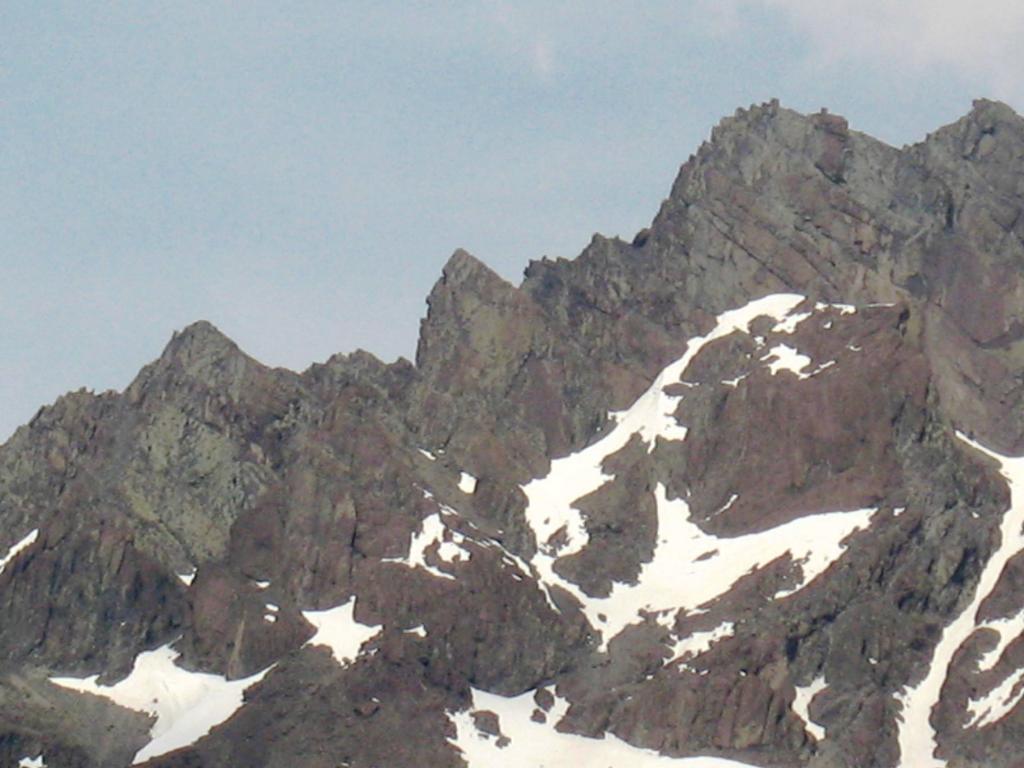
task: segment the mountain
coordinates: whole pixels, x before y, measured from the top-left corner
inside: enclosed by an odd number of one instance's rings
[[[0,766],[197,768],[767,766],[822,768],[1021,768],[1024,758],[1024,463],[1024,312],[1024,121],[1003,103],[980,100],[965,117],[900,150],[851,130],[841,116],[797,114],[772,102],[735,112],[685,164],[650,226],[629,242],[596,235],[577,259],[531,262],[517,288],[465,251],[454,252],[429,296],[414,362],[383,363],[366,352],[338,355],[301,373],[262,366],[207,322],[190,325],[122,393],[73,392],[41,410],[0,449]]]

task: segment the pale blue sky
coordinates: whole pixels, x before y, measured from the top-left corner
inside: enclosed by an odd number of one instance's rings
[[[424,299],[451,250],[464,246],[514,282],[530,258],[576,255],[594,231],[630,237],[652,219],[678,168],[720,118],[741,106],[779,96],[784,105],[810,112],[824,106],[848,117],[853,127],[901,145],[966,112],[973,97],[987,95],[1024,105],[1017,82],[1024,15],[1009,3],[977,1],[965,9],[917,0],[895,5],[881,0],[702,0],[691,2],[537,3],[227,2],[37,2],[3,3],[0,21],[0,441],[66,389],[124,388],[141,365],[157,356],[173,331],[200,317],[211,320],[257,359],[299,369],[333,353],[363,347],[388,360],[413,354]]]

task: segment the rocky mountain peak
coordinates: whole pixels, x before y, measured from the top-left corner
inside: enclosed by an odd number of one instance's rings
[[[268,369],[244,353],[237,344],[208,321],[199,320],[174,333],[158,359],[144,368],[128,388],[127,392],[130,398],[137,399],[152,390],[172,392],[200,387],[223,391],[226,396],[239,397],[242,393],[242,383],[249,374]]]
[[[0,449],[0,765],[96,768],[403,766],[450,768],[587,764],[652,768],[677,758],[748,768],[1018,768],[1024,758],[1024,464],[1010,456],[1024,451],[1024,244],[1021,118],[990,100],[919,144],[899,150],[859,133],[828,111],[803,116],[773,101],[736,111],[685,164],[654,222],[630,242],[595,235],[578,258],[534,261],[516,288],[463,249],[451,255],[429,297],[415,361],[386,364],[366,352],[338,355],[299,374],[259,365],[208,322],[184,328],[124,394],[68,395]]]
[[[459,248],[454,251],[445,264],[442,269],[441,283],[453,290],[466,283],[491,283],[495,282],[506,283],[490,267],[464,249]]]
[[[236,343],[220,331],[215,325],[205,320],[199,320],[174,333],[161,355],[160,360],[169,363],[177,363],[189,370],[199,371],[215,362],[242,355]]]
[[[462,249],[457,249],[443,267],[441,276],[427,298],[428,312],[422,323],[416,362],[419,367],[430,368],[434,363],[433,350],[453,352],[458,345],[446,341],[444,350],[439,350],[435,340],[438,335],[459,334],[463,339],[462,345],[476,346],[474,335],[488,332],[485,322],[475,323],[472,319],[479,316],[499,314],[513,307],[522,305],[523,298],[515,288],[478,259]]]
[[[1012,164],[1024,157],[1024,119],[1005,103],[980,98],[974,102],[971,110],[960,119],[931,133],[924,142],[912,148],[912,153],[917,156],[936,173],[942,176],[952,193],[959,196],[962,189],[969,188],[972,180],[968,178],[957,178],[964,175],[964,169],[960,167],[961,161],[966,160],[975,168],[981,170],[981,178],[973,179],[976,186],[978,182],[992,184],[991,190],[999,194],[1019,195],[1024,187],[1014,182]]]
[[[991,130],[1001,125],[1008,126],[1016,126],[1019,130],[1024,124],[1024,118],[1005,102],[984,98],[973,100],[971,109],[963,119],[976,123],[984,130]]]

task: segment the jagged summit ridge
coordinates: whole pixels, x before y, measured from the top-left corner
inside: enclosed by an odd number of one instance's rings
[[[516,287],[461,249],[451,256],[429,298],[415,361],[385,364],[365,352],[338,355],[301,373],[263,367],[206,322],[183,330],[125,392],[66,396],[0,450],[0,765],[41,761],[51,768],[127,766],[140,754],[150,768],[533,765],[543,760],[628,765],[914,768],[919,764],[1017,768],[1024,721],[1019,705],[1022,557],[1018,542],[999,532],[1017,515],[1012,485],[962,435],[1004,458],[1024,446],[1021,410],[1021,121],[1004,105],[982,101],[966,117],[901,150],[857,133],[833,114],[800,115],[770,102],[727,118],[686,164],[651,226],[631,242],[595,236],[577,259],[532,262]],[[159,690],[171,676],[193,691],[231,692],[201,718],[186,722]]]

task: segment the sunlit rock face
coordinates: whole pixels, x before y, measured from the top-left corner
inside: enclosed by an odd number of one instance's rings
[[[183,329],[123,393],[73,393],[44,408],[0,449],[0,765],[64,768],[484,766],[916,768],[1013,768],[1024,763],[1024,473],[1024,284],[1024,121],[1002,104],[979,100],[968,115],[910,148],[889,148],[829,114],[801,115],[769,102],[724,119],[686,164],[650,226],[628,242],[596,236],[577,259],[532,262],[517,288],[464,250],[454,253],[430,295],[415,362],[383,363],[364,352],[336,356],[301,373],[265,367],[204,321]]]

